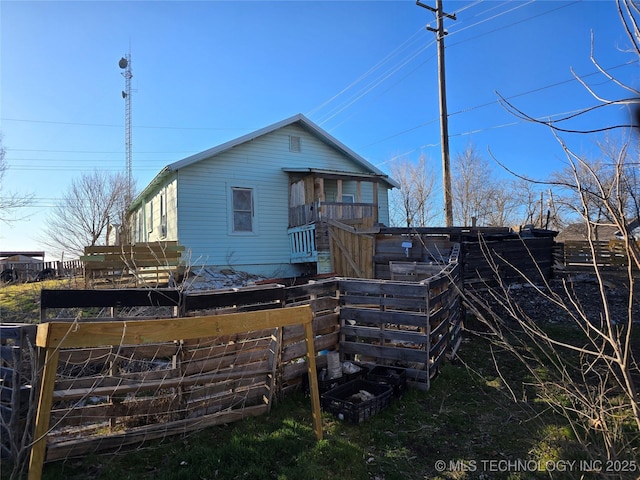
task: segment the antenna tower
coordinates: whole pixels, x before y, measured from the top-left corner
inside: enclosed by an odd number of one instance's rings
[[[131,66],[131,54],[130,52],[121,58],[118,65],[122,71],[121,73],[125,80],[125,90],[122,91],[122,96],[125,101],[125,137],[126,159],[127,184],[126,201],[127,206],[131,204],[133,191],[132,168],[132,139],[131,116],[131,79],[133,76]]]

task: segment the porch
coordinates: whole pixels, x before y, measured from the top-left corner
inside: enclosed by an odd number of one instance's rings
[[[318,269],[331,268],[332,252],[327,224],[331,222],[337,222],[347,228],[353,227],[370,229],[378,222],[379,196],[379,184],[382,178],[377,174],[343,172],[313,169],[301,170],[286,169],[290,179],[289,196],[289,227],[288,231],[291,255],[291,263],[318,263]],[[320,262],[326,265],[321,267]]]

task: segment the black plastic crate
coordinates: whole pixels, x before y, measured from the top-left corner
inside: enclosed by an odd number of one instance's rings
[[[381,365],[377,365],[369,370],[367,374],[366,379],[373,382],[389,385],[393,387],[394,396],[399,398],[403,395],[407,387],[407,380],[406,369],[399,367],[394,367]]]
[[[365,378],[367,374],[369,369],[365,366],[354,362],[350,362],[360,367],[360,370],[357,372],[347,374],[343,373],[342,377],[337,378],[333,379],[326,379],[322,380],[320,377],[320,371],[318,374],[318,382],[319,392],[323,393],[336,387],[344,384],[352,380],[360,378]]]
[[[323,410],[332,413],[341,420],[344,420],[354,424],[358,424],[371,417],[385,408],[389,405],[393,394],[393,390],[391,386],[372,382],[361,379],[355,379],[328,391],[321,396],[321,405]],[[371,397],[360,398],[356,398],[362,391],[370,393]]]

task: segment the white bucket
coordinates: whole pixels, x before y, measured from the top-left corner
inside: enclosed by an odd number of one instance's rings
[[[332,351],[327,354],[327,359],[328,379],[334,379],[342,377],[342,366],[339,357],[339,352]]]

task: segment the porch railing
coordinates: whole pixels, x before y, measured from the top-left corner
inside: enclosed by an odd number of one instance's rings
[[[291,263],[318,262],[318,254],[315,239],[315,224],[306,225],[290,228],[288,231],[290,245],[291,259]]]
[[[352,220],[368,218],[375,218],[375,213],[376,205],[371,203],[352,203],[330,202],[316,202],[289,208],[289,223],[290,227],[296,227],[312,223],[323,219],[344,220]]]

